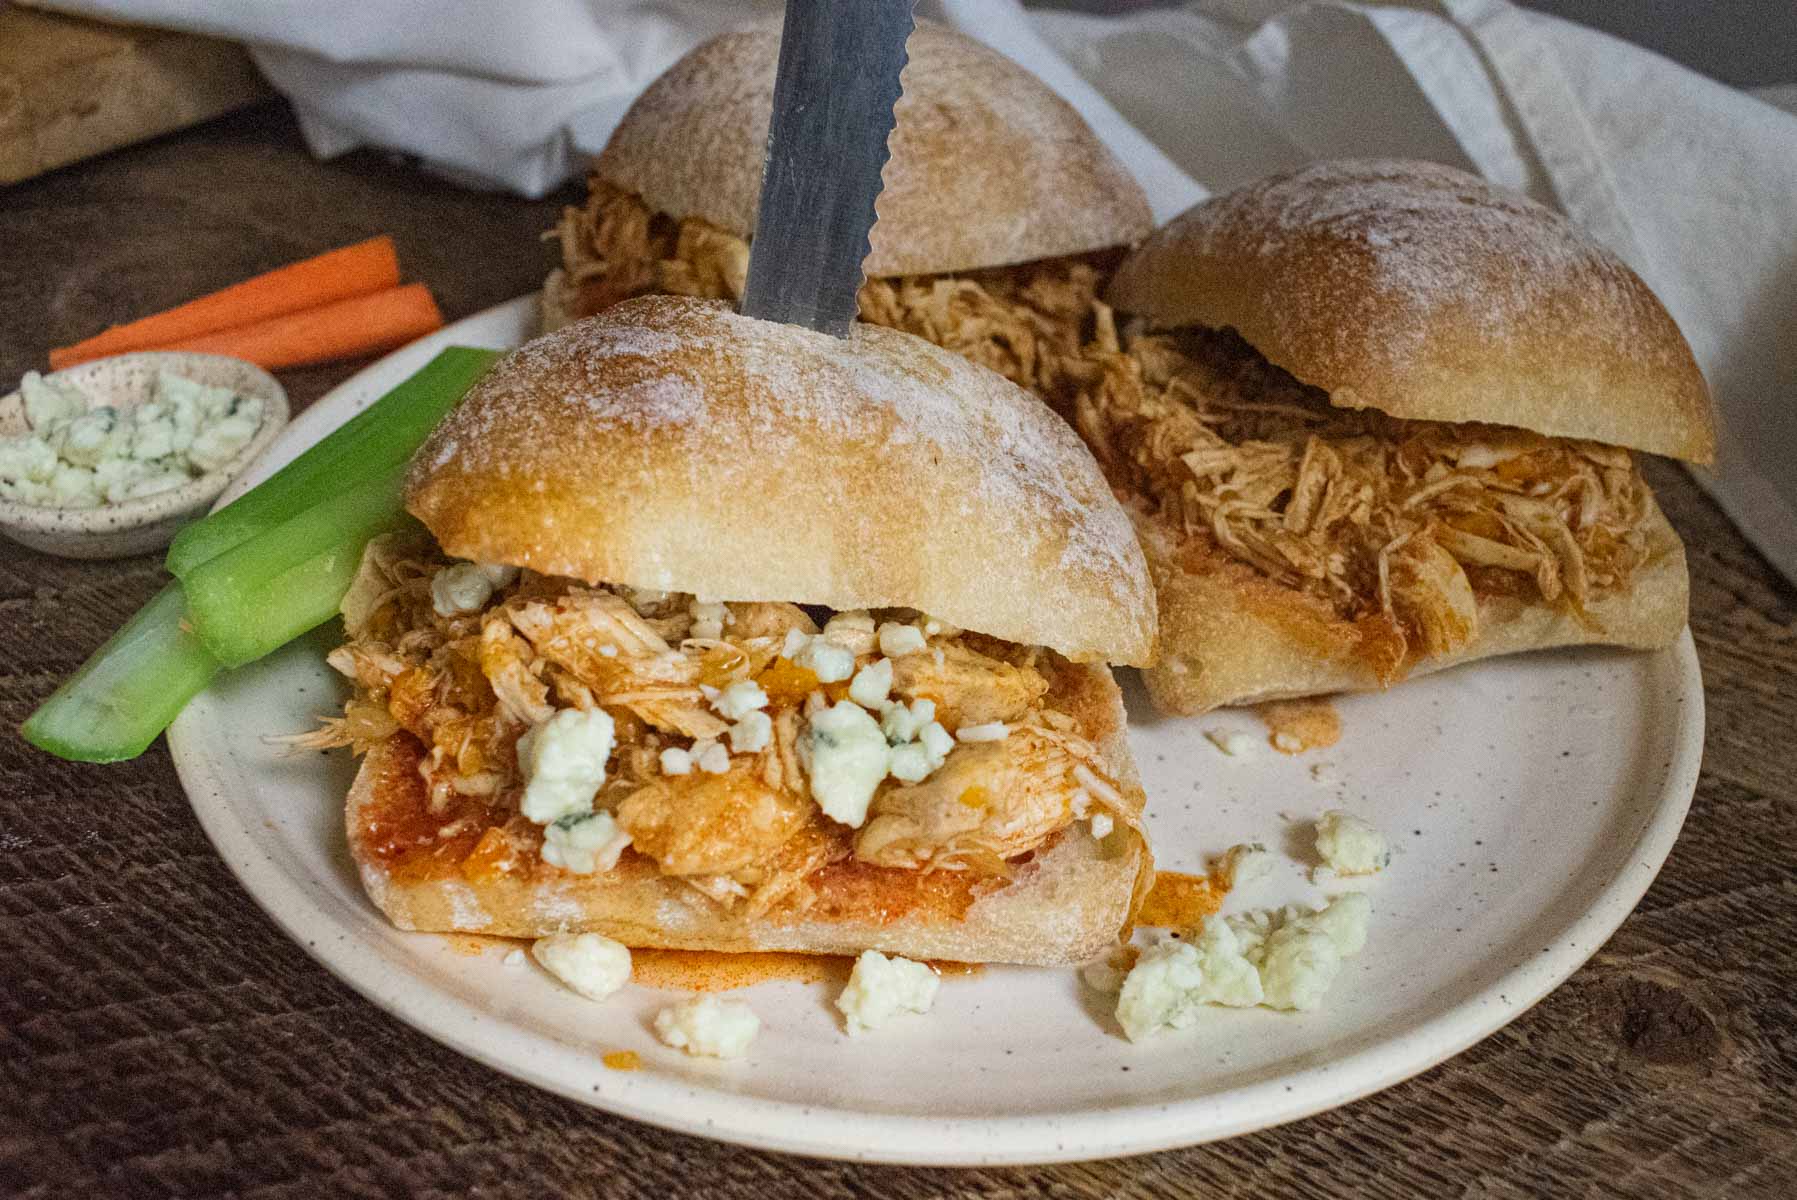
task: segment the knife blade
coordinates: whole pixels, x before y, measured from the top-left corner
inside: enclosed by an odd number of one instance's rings
[[[745,315],[802,326],[845,338],[858,311],[856,302],[888,150],[915,0],[787,0],[756,226],[742,307]]]

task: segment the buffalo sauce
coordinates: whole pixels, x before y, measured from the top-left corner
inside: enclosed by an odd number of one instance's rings
[[[418,769],[425,753],[414,737],[402,734],[391,739],[381,761],[381,771],[368,802],[360,809],[357,828],[353,831],[364,852],[382,863],[398,882],[428,881],[459,873],[463,863],[482,842],[482,831],[492,823],[486,807],[458,797],[443,813],[432,813],[426,785]]]
[[[627,1072],[638,1070],[641,1065],[640,1055],[636,1051],[626,1050],[613,1050],[602,1055],[601,1060],[604,1066],[610,1070]]]
[[[1205,876],[1173,871],[1157,871],[1152,886],[1134,921],[1139,926],[1180,930],[1195,928],[1220,909],[1228,889]]]
[[[1300,699],[1269,702],[1257,706],[1257,714],[1269,729],[1269,743],[1281,753],[1294,754],[1335,745],[1341,737],[1341,723],[1338,713],[1326,699]]]

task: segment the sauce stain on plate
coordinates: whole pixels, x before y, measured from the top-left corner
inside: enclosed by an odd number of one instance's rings
[[[1157,871],[1151,888],[1136,918],[1137,926],[1183,930],[1194,928],[1220,909],[1228,889],[1205,876],[1173,871]]]
[[[1304,699],[1269,702],[1256,707],[1256,712],[1269,729],[1269,743],[1281,753],[1290,755],[1334,746],[1341,737],[1341,722],[1338,714],[1328,700]]]

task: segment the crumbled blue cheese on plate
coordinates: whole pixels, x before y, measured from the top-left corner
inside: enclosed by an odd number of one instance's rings
[[[1389,864],[1391,851],[1386,837],[1371,823],[1343,809],[1333,809],[1325,812],[1317,821],[1315,828],[1316,848],[1325,865],[1340,876],[1375,874]]]
[[[532,956],[551,974],[570,989],[592,1000],[601,1001],[616,993],[630,978],[632,966],[629,948],[615,941],[595,933],[562,933],[538,939],[532,946]]]
[[[835,1002],[843,1015],[847,1031],[852,1037],[880,1027],[902,1013],[925,1014],[932,1008],[940,986],[940,976],[926,964],[868,949],[857,958],[847,985]]]
[[[1291,907],[1207,920],[1198,936],[1190,940],[1169,939],[1145,951],[1122,981],[1115,1015],[1129,1038],[1136,1042],[1163,1030],[1188,1028],[1206,1003],[1238,1007],[1261,1005],[1275,1009],[1308,1010],[1318,1007],[1347,959],[1364,948],[1371,905],[1364,895],[1349,892],[1316,911]]]
[[[760,1029],[760,1020],[746,1002],[712,996],[701,996],[661,1009],[653,1019],[655,1033],[664,1043],[693,1055],[731,1059],[743,1057]]]

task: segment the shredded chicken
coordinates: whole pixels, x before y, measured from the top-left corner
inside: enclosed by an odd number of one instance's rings
[[[782,655],[788,632],[816,635],[820,624],[792,603],[752,602],[700,607],[691,596],[586,586],[525,571],[478,612],[444,617],[431,604],[430,579],[449,564],[427,546],[380,538],[369,547],[351,594],[358,599],[347,642],[327,659],[354,686],[343,715],[296,741],[308,747],[347,745],[362,753],[402,729],[422,742],[432,812],[446,816],[456,797],[476,797],[515,813],[525,784],[515,752],[519,736],[564,709],[602,709],[613,717],[616,743],[594,807],[611,812],[636,855],[714,902],[753,913],[810,902],[807,880],[822,868],[853,856],[882,867],[967,870],[1000,876],[1095,803],[1133,825],[1134,811],[1108,780],[1102,760],[1073,717],[1048,706],[1047,653],[940,626],[922,650],[893,659],[895,700],[930,699],[947,730],[1004,721],[1012,726],[1002,740],[953,747],[933,774],[914,786],[887,778],[873,797],[874,819],[858,832],[827,819],[813,800],[799,747],[812,698],[840,699],[847,682],[821,686],[815,674]],[[734,732],[714,701],[729,685],[752,680],[765,696],[763,736],[716,764]],[[871,624],[842,622],[828,636],[865,666],[879,654]],[[664,769],[661,755],[670,749],[685,754],[679,770]],[[979,798],[979,808],[946,806],[941,796]],[[908,610],[884,610],[875,619],[920,620]]]
[[[907,700],[928,699],[934,703],[937,717],[946,727],[1013,721],[1039,702],[1050,686],[1040,673],[1026,665],[1014,665],[986,655],[968,645],[951,643],[940,647],[942,654],[922,653],[907,655],[893,661],[893,692]]]
[[[854,839],[857,858],[880,866],[943,869],[971,869],[990,874],[1003,872],[1007,861],[1071,822],[1073,803],[1082,790],[1075,769],[1097,762],[1089,744],[1039,726],[1015,729],[1004,740],[961,747],[940,770],[918,784],[887,789],[873,803],[869,820]]]
[[[1359,623],[1380,675],[1392,679],[1418,658],[1450,654],[1476,636],[1478,595],[1500,593],[1538,597],[1582,616],[1594,594],[1624,586],[1648,553],[1642,526],[1649,510],[1649,491],[1627,450],[1493,426],[1397,420],[1372,410],[1344,411],[1262,358],[1232,332],[1193,329],[1121,339],[1102,309],[1089,356],[1101,372],[1076,403],[1076,423],[1114,480],[1150,497],[1171,525],[1288,586],[1326,601],[1344,618]]]
[[[945,276],[869,280],[860,295],[862,319],[912,333],[992,368],[1035,392],[1074,421],[1115,481],[1149,497],[1174,528],[1277,581],[1326,602],[1359,629],[1364,656],[1382,678],[1393,679],[1421,658],[1449,655],[1477,636],[1479,595],[1516,594],[1562,605],[1585,620],[1591,596],[1624,587],[1644,558],[1648,490],[1627,450],[1490,426],[1409,421],[1331,407],[1325,396],[1272,366],[1231,332],[1201,330],[1120,336],[1109,309],[1095,300],[1111,261],[1097,254]],[[566,209],[556,232],[582,315],[648,290],[740,300],[748,254],[746,242],[695,220],[675,221],[595,177],[586,206]]]
[[[858,298],[862,320],[915,334],[988,367],[1053,401],[1067,405],[1091,372],[1082,359],[1083,331],[1115,253],[1100,253],[948,275],[914,276],[867,280]],[[631,296],[656,292],[741,301],[749,255],[747,242],[695,218],[679,220],[651,211],[640,198],[593,177],[585,205],[566,207],[551,237],[559,242],[565,275],[576,290],[575,314],[586,317]]]
[[[745,757],[723,775],[697,772],[679,776],[663,776],[629,794],[616,809],[616,817],[638,851],[656,860],[664,873],[677,876],[726,875],[766,861],[806,823],[811,803],[803,793],[766,786],[752,761]]]

